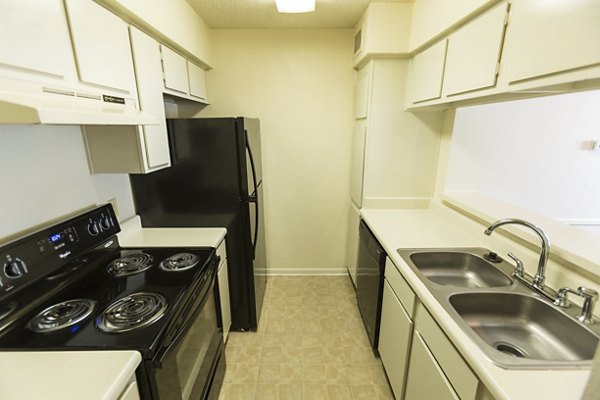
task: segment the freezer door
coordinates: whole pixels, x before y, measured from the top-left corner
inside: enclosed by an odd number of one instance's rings
[[[248,187],[248,193],[251,195],[255,195],[255,189],[262,180],[262,162],[261,149],[260,126],[260,122],[258,119],[244,118],[245,149],[246,153],[246,167]]]

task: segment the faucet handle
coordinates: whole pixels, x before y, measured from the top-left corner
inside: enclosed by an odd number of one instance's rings
[[[597,291],[596,290],[584,287],[579,287],[578,290],[579,294],[583,297],[587,299],[588,298],[592,300],[597,300],[599,295]]]
[[[512,273],[517,276],[522,277],[524,276],[524,269],[523,262],[513,253],[508,253],[508,257],[515,261],[516,265],[515,271]]]
[[[564,308],[566,308],[570,306],[570,304],[567,298],[568,293],[577,294],[579,294],[579,292],[575,290],[568,287],[564,287],[560,289],[556,295],[554,302],[555,305]]]

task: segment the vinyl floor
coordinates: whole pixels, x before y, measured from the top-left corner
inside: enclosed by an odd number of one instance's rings
[[[393,399],[380,359],[374,356],[369,344],[356,303],[355,292],[349,277],[337,276],[314,276],[292,277],[277,276],[269,278],[261,318],[257,332],[231,332],[226,347],[227,369],[219,400],[273,400],[326,400]]]

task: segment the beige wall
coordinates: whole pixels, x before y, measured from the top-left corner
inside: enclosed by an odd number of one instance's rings
[[[271,273],[297,273],[344,272],[345,232],[347,224],[351,143],[354,72],[352,68],[352,30],[213,30],[212,50],[214,70],[210,72],[212,105],[204,110],[200,116],[247,116],[260,118],[262,130],[268,260]]]
[[[0,242],[40,224],[117,197],[121,220],[135,215],[128,176],[124,174],[107,174],[90,175],[80,127],[53,126],[9,125],[0,125],[0,184],[2,191],[0,198]]]

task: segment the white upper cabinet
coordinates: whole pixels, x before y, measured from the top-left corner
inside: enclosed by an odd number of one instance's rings
[[[506,2],[502,4],[484,14],[452,34],[449,38],[444,77],[444,95],[451,95],[495,86],[503,40],[508,6]]]
[[[413,3],[412,14],[412,21],[410,31],[410,50],[412,51],[424,46],[436,37],[438,37],[484,7],[485,7],[496,0],[418,0]]]
[[[363,120],[360,120],[355,122],[353,137],[351,173],[351,199],[358,207],[362,207],[363,193],[364,164],[365,158],[365,150],[367,130],[367,122]]]
[[[412,4],[408,3],[375,3],[370,4],[359,24],[355,28],[355,49],[354,62],[355,66],[361,66],[365,64],[371,56],[379,56],[386,55],[390,56],[408,54],[408,46],[410,33]]]
[[[135,84],[131,51],[127,24],[117,16],[91,0],[65,0],[79,77],[82,82],[101,86],[130,94],[135,92]]]
[[[362,119],[367,118],[368,112],[369,99],[372,75],[372,64],[369,64],[358,71],[357,78],[355,85],[354,96],[354,119]]]
[[[160,48],[162,56],[162,60],[164,76],[164,84],[165,88],[177,92],[184,94],[188,94],[189,90],[187,63],[186,59],[169,48],[161,44]]]
[[[162,57],[162,61],[164,84],[164,92],[171,95],[206,104],[208,104],[208,88],[207,75],[206,71],[194,64],[188,61],[182,56],[166,46],[162,45],[160,47]]]
[[[74,75],[74,61],[64,7],[62,0],[0,0],[0,64],[32,72],[46,74],[59,78],[64,78],[70,75]]]
[[[511,5],[511,15],[506,40],[503,73],[507,82],[515,82],[590,66],[600,63],[600,0],[564,0],[546,1],[514,0]]]
[[[161,61],[161,56],[158,42],[134,27],[130,27],[131,44],[135,66],[135,74],[141,111],[157,116],[160,124],[135,127],[131,128],[113,127],[108,131],[102,127],[96,127],[88,126],[84,127],[85,139],[89,162],[93,173],[147,173],[170,166],[170,155],[163,99],[163,87]]]
[[[190,96],[195,97],[203,101],[208,101],[208,93],[207,76],[206,71],[194,64],[190,62],[187,63],[189,78],[189,84]]]
[[[130,33],[134,58],[136,79],[141,110],[150,114],[158,116],[160,120],[159,125],[143,127],[143,145],[146,155],[144,172],[149,172],[156,169],[170,166],[170,158],[162,90],[162,78],[161,57],[158,43],[153,39],[134,27],[130,27]]]
[[[409,98],[412,103],[436,99],[441,97],[445,61],[446,59],[447,40],[445,39],[438,43],[418,54],[412,60],[409,75]]]

